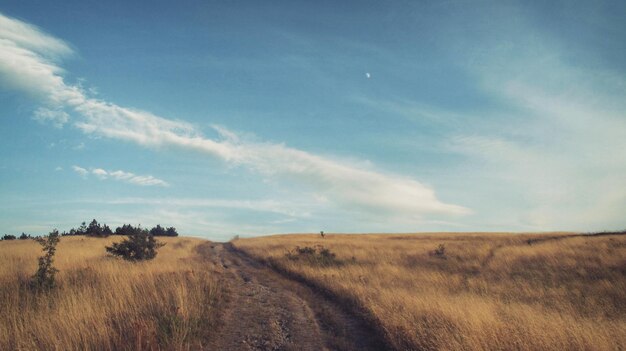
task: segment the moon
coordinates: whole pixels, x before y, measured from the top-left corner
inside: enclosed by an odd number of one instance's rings
[[[371,74],[368,72],[366,72],[365,75],[367,79],[370,79],[371,78]]]

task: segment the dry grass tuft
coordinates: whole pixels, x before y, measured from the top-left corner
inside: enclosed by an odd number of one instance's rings
[[[140,349],[193,350],[202,348],[214,328],[216,305],[220,295],[216,281],[206,270],[202,261],[196,254],[196,247],[206,241],[188,238],[158,238],[167,244],[153,261],[133,263],[110,257],[105,254],[105,246],[122,239],[116,236],[105,239],[78,237],[63,237],[58,247],[54,265],[60,270],[57,276],[57,287],[49,292],[38,293],[29,290],[28,281],[37,268],[37,257],[41,255],[41,247],[31,240],[3,241],[0,245],[0,350],[133,350]]]
[[[285,235],[238,240],[234,242],[237,247],[258,258],[270,261],[279,268],[327,290],[343,300],[351,301],[367,313],[375,324],[379,325],[395,348],[405,350],[621,350],[626,349],[626,236],[566,237],[562,234],[478,234],[350,235]],[[335,253],[337,260],[351,261],[350,265],[313,265],[290,259],[285,254],[296,247],[314,247],[321,244]]]

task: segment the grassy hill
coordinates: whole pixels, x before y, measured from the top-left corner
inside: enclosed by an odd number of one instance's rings
[[[236,247],[257,258],[267,261],[278,270],[310,284],[359,310],[385,333],[388,341],[398,350],[626,350],[626,236],[571,236],[563,234],[524,235],[479,234],[356,235],[285,235],[236,240]],[[324,251],[316,245],[321,245],[330,251]]]
[[[105,238],[63,237],[58,246],[55,265],[60,271],[57,276],[57,287],[49,292],[34,292],[29,287],[29,280],[37,268],[37,257],[41,255],[41,247],[32,240],[0,241],[0,350],[80,350],[199,349],[214,330],[216,305],[221,295],[215,278],[204,266],[203,258],[195,250],[205,240],[186,238],[158,238],[166,244],[153,261],[132,263],[106,256],[105,246],[123,239],[119,236]]]
[[[278,319],[274,320],[279,337],[271,342],[298,345],[298,340],[288,340],[289,336],[308,334],[298,325],[319,326],[324,333],[329,332],[325,316],[310,313],[319,302],[332,301],[335,306],[348,307],[354,317],[377,329],[390,348],[401,350],[619,350],[626,349],[626,235],[579,236],[565,233],[537,234],[435,233],[431,234],[325,235],[283,235],[235,240],[233,252],[226,250],[227,246],[191,238],[158,238],[165,243],[154,260],[132,263],[106,255],[105,246],[123,238],[63,237],[56,253],[57,285],[52,291],[34,291],[29,284],[42,248],[32,240],[0,241],[0,350],[7,350],[160,350],[186,350],[211,349],[218,345],[235,345],[231,349],[259,349],[247,340],[263,340],[268,321],[248,319],[249,328],[241,329],[240,315],[266,312]],[[298,285],[313,289],[309,299],[299,300]],[[239,308],[225,332],[223,317]],[[277,279],[270,268],[293,280]]]

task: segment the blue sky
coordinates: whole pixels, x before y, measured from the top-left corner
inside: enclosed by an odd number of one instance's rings
[[[181,233],[221,240],[232,236],[293,232],[523,231],[624,229],[626,225],[626,27],[624,2],[512,2],[494,1],[402,2],[219,2],[189,1],[173,6],[170,2],[64,1],[62,5],[51,2],[2,1],[0,13],[0,232],[46,233],[52,228],[67,229],[93,217],[109,224],[175,225]]]

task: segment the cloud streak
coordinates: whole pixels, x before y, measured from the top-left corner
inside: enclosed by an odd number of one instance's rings
[[[0,45],[0,73],[11,89],[16,89],[39,96],[52,110],[67,109],[78,117],[72,124],[87,134],[132,142],[149,148],[170,147],[203,153],[232,165],[240,166],[268,177],[283,179],[306,187],[336,205],[373,214],[396,215],[419,219],[428,214],[461,215],[471,212],[466,208],[440,201],[432,188],[411,178],[370,169],[347,162],[309,153],[280,144],[243,141],[236,134],[225,129],[218,129],[221,138],[214,139],[207,138],[189,123],[163,118],[144,111],[121,107],[115,104],[92,98],[78,86],[67,84],[62,77],[63,70],[53,60],[72,53],[68,45],[28,24],[0,15]],[[109,172],[102,170],[91,173],[102,178],[149,183],[159,180],[128,177],[128,173]]]
[[[580,65],[585,58],[573,57],[568,49],[521,16],[517,16],[517,24],[490,22],[492,36],[484,36],[481,46],[467,47],[468,40],[459,39],[456,53],[474,58],[465,64],[465,68],[476,80],[478,88],[508,108],[504,111],[486,111],[487,115],[495,116],[488,125],[475,127],[471,135],[458,130],[448,141],[446,147],[465,156],[469,176],[484,179],[497,179],[509,192],[517,194],[513,217],[520,217],[520,221],[536,229],[560,229],[591,230],[621,228],[624,223],[622,214],[626,208],[626,152],[626,125],[625,82],[622,74],[592,65]]]
[[[99,168],[93,168],[89,170],[85,168],[77,166],[73,166],[72,168],[76,173],[85,178],[90,174],[101,180],[107,180],[107,179],[119,181],[142,186],[161,186],[166,187],[170,185],[167,182],[149,175],[145,176],[137,175],[133,173],[120,170],[114,171],[109,171]]]

